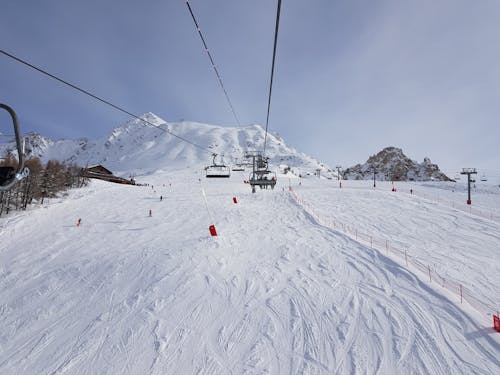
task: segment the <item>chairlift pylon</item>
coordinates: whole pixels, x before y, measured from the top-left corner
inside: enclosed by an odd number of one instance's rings
[[[230,176],[230,167],[226,166],[223,161],[223,155],[220,155],[220,164],[217,164],[216,159],[217,155],[218,154],[214,153],[212,154],[213,160],[212,165],[205,167],[206,177],[207,178],[229,178]]]
[[[9,166],[0,166],[0,191],[7,191],[11,189],[18,181],[28,176],[29,174],[29,169],[24,166],[25,159],[24,150],[24,145],[21,140],[21,136],[19,130],[18,122],[16,113],[12,108],[5,104],[0,103],[0,107],[8,112],[12,119],[18,155],[18,163],[17,167]]]

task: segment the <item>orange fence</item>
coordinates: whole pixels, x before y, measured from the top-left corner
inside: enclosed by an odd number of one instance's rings
[[[359,242],[370,246],[370,248],[375,249],[382,253],[388,255],[394,256],[409,269],[411,267],[421,272],[430,283],[435,283],[454,294],[461,303],[466,302],[482,315],[492,316],[495,310],[491,305],[479,300],[471,290],[466,287],[460,282],[449,278],[445,278],[429,265],[425,263],[408,253],[406,249],[398,248],[396,244],[386,239],[378,238],[362,232],[355,227],[330,217],[329,218],[319,215],[310,204],[300,197],[290,185],[289,189],[292,197],[303,209],[315,219],[317,223],[343,233]]]

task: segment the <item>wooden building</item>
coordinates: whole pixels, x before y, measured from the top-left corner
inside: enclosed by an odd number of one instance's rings
[[[126,184],[130,184],[135,185],[135,181],[132,179],[129,180],[121,177],[115,176],[113,174],[110,170],[101,165],[93,165],[82,169],[81,174],[84,177],[89,178],[93,178],[107,181],[117,183]]]

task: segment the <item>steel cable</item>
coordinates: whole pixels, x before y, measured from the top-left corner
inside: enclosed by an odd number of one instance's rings
[[[117,110],[141,121],[141,124],[145,124],[155,128],[173,136],[195,147],[212,154],[214,150],[210,150],[210,149],[197,144],[183,137],[178,135],[167,129],[164,129],[142,118],[137,115],[94,94],[54,75],[30,63],[7,52],[3,50],[0,50],[0,53],[18,62],[43,74],[65,85],[109,106]]]
[[[267,141],[268,127],[270,110],[272,91],[274,71],[276,51],[279,26],[280,13],[281,5],[281,0],[278,0],[277,8],[276,21],[274,39],[273,55],[270,81],[269,90],[268,101],[266,121],[265,134],[263,154],[265,156]]]

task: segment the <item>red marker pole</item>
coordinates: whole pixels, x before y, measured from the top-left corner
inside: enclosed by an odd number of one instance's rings
[[[500,319],[498,315],[493,315],[494,327],[495,331],[500,332]]]

